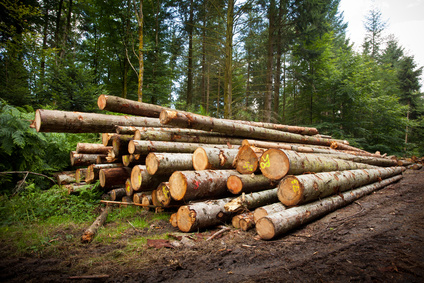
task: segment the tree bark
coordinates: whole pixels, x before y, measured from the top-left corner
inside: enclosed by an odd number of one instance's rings
[[[118,185],[122,186],[124,185],[126,180],[131,176],[131,169],[127,167],[120,167],[116,168],[100,169],[99,176],[100,183],[101,187],[106,188],[111,188],[114,186],[118,186]]]
[[[219,197],[225,195],[227,192],[226,181],[228,177],[238,173],[234,170],[205,170],[201,171],[175,171],[169,179],[169,185],[172,198],[179,201],[182,200],[186,201],[198,199],[203,199],[211,197]]]
[[[232,74],[233,72],[232,59],[234,27],[234,0],[229,0],[227,8],[226,29],[225,52],[224,82],[224,118],[230,118],[232,115]]]
[[[235,148],[238,146],[226,145],[213,144],[191,143],[176,142],[156,141],[148,141],[134,140],[129,142],[128,150],[130,154],[147,154],[151,152],[188,153],[192,153],[199,147],[229,148]]]
[[[388,185],[401,179],[402,175],[399,175],[385,180],[350,191],[331,197],[316,201],[312,203],[288,209],[260,218],[256,223],[256,230],[260,237],[265,240],[270,240],[304,224],[355,201],[356,200],[376,190]]]
[[[112,201],[117,201],[122,199],[122,197],[126,195],[126,188],[118,188],[114,189],[109,192],[111,202]]]
[[[75,151],[71,151],[70,154],[70,160],[71,166],[87,166],[93,164],[95,164],[98,156],[106,157],[108,155],[104,154],[79,154]]]
[[[244,194],[232,200],[223,207],[228,212],[234,212],[241,211],[258,207],[277,202],[278,201],[277,192],[277,188],[272,189],[248,194]]]
[[[256,208],[253,214],[255,223],[261,218],[271,214],[280,212],[286,209],[286,205],[285,207],[281,202],[278,202],[264,206]]]
[[[87,143],[78,143],[76,148],[76,152],[80,154],[107,154],[111,149],[112,151],[112,147],[108,146],[104,146],[103,144]]]
[[[157,105],[121,98],[116,96],[106,95],[100,95],[97,102],[99,109],[119,113],[134,115],[147,117],[158,118],[162,110],[167,108]]]
[[[189,153],[152,153],[147,154],[146,160],[146,164],[147,172],[151,175],[171,175],[174,171],[189,170],[193,170],[193,164],[192,160],[193,154]]]
[[[91,189],[91,187],[89,187],[89,185],[84,182],[77,182],[79,183],[68,184],[70,185],[65,185],[65,187],[68,191],[68,193],[69,195],[74,194],[79,194],[82,189],[87,188]]]
[[[147,171],[146,166],[142,165],[137,165],[135,166],[134,166],[131,172],[131,185],[134,191],[151,191],[157,188],[160,183],[168,180],[169,175],[150,175]]]
[[[263,175],[272,180],[279,180],[288,174],[296,175],[309,172],[324,172],[348,170],[359,169],[369,169],[376,168],[376,166],[360,163],[356,163],[351,161],[327,157],[317,154],[302,153],[275,149],[269,149],[260,157],[260,169]]]
[[[151,118],[130,116],[120,116],[90,113],[53,110],[37,109],[35,116],[35,127],[38,132],[51,132],[74,133],[116,133],[116,126],[135,126],[160,127],[162,126],[159,120],[155,118]]]
[[[273,181],[262,175],[245,174],[243,175],[234,175],[230,176],[227,180],[227,187],[229,191],[233,194],[249,193],[254,192],[270,189],[277,186]]]
[[[123,165],[122,164],[112,163],[110,164],[93,164],[87,167],[87,171],[85,181],[87,183],[92,183],[99,179],[99,172],[101,169],[114,168],[123,167]]]
[[[65,172],[61,172],[56,174],[55,176],[57,183],[57,184],[62,185],[76,182],[75,173],[77,172],[73,171],[67,171]]]
[[[278,198],[285,206],[291,206],[309,202],[317,199],[322,198],[371,183],[396,175],[400,174],[406,169],[403,167],[389,167],[387,168],[371,169],[351,170],[313,174],[297,176],[286,176],[280,183],[278,187]]]
[[[112,209],[110,206],[106,206],[106,207],[100,215],[87,230],[85,230],[81,238],[81,242],[84,243],[90,243],[93,239],[99,228],[103,225],[106,220],[108,213],[112,211]]]
[[[133,140],[133,136],[129,135],[117,135],[112,137],[112,141],[113,153],[115,156],[115,157],[128,154],[128,146],[130,141]]]
[[[222,149],[206,147],[198,147],[194,152],[192,156],[193,163],[192,164],[195,170],[218,169],[230,169],[235,168],[233,164],[236,157],[239,151],[238,149]]]

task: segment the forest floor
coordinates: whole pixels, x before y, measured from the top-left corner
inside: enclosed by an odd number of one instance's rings
[[[120,237],[108,242],[94,240],[91,244],[81,244],[78,239],[82,233],[81,228],[69,229],[61,235],[75,234],[71,240],[63,239],[53,252],[38,254],[33,252],[16,257],[7,242],[0,243],[0,282],[66,282],[70,281],[95,282],[286,282],[349,282],[353,281],[368,282],[424,282],[424,170],[416,171],[407,170],[401,181],[360,199],[354,203],[272,241],[259,240],[254,230],[246,232],[232,229],[209,241],[205,240],[220,229],[211,230],[200,233],[192,233],[180,240],[182,234],[163,219],[153,227],[144,230],[130,229],[123,232]],[[132,251],[126,251],[125,246],[133,239],[141,236],[155,239],[154,234],[159,233],[168,233],[169,240],[151,240]],[[71,280],[72,276],[102,275],[106,278]],[[174,248],[169,244],[174,237],[182,245]],[[157,247],[163,243],[166,247]]]

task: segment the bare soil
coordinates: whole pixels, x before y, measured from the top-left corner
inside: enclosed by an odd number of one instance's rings
[[[182,246],[174,248],[166,247],[158,248],[140,247],[140,252],[133,252],[130,260],[121,254],[128,240],[134,237],[153,235],[152,230],[127,232],[111,244],[93,242],[87,246],[75,241],[58,248],[56,252],[38,257],[30,254],[19,258],[6,255],[7,247],[0,247],[0,282],[64,282],[73,281],[70,276],[93,275],[108,275],[106,279],[78,279],[83,282],[243,282],[376,282],[424,282],[424,170],[416,171],[408,170],[401,181],[365,197],[354,203],[272,241],[259,240],[254,230],[246,232],[232,229],[209,241],[205,240],[220,229],[192,234],[179,242]],[[155,228],[162,233],[168,232],[181,240],[181,234],[168,223],[163,222]],[[99,262],[88,260],[102,254],[107,254],[106,260]],[[81,231],[74,231],[76,238]]]

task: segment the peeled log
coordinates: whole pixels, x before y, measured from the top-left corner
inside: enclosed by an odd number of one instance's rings
[[[236,170],[205,170],[201,171],[177,171],[173,173],[169,179],[169,186],[171,195],[173,199],[186,201],[198,199],[203,199],[211,197],[219,197],[225,195],[227,191],[226,181],[229,176],[237,174]]]
[[[273,181],[262,175],[246,174],[241,175],[234,175],[230,176],[227,180],[227,187],[230,192],[234,194],[247,193],[260,191],[269,189],[274,187],[277,185]]]
[[[351,149],[352,147],[342,144],[330,139],[325,139],[302,135],[254,126],[245,125],[236,121],[226,120],[208,117],[196,114],[180,112],[172,110],[163,110],[160,115],[160,120],[162,124],[185,128],[190,128],[209,131],[210,130],[217,132],[251,138],[259,139],[263,139],[275,141],[293,142],[311,144],[331,146],[332,143],[337,145],[340,148],[347,148]]]
[[[107,154],[111,149],[112,151],[112,147],[108,146],[104,146],[103,144],[87,143],[78,143],[76,148],[76,152],[78,153],[93,154]]]
[[[256,208],[253,214],[255,223],[261,218],[274,213],[280,212],[286,209],[286,205],[285,207],[281,202],[277,202],[272,204]]]
[[[193,162],[193,166],[195,170],[218,169],[230,169],[234,168],[233,163],[238,153],[238,149],[222,149],[206,147],[198,147],[193,154],[192,158]]]
[[[340,195],[337,195],[330,197],[308,204],[291,208],[280,212],[269,215],[259,219],[256,223],[256,230],[260,237],[265,240],[270,240],[304,224],[344,206],[376,190],[388,185],[401,179],[402,175],[400,175],[350,191],[345,192]]]
[[[286,176],[280,183],[278,187],[278,199],[285,205],[292,206],[312,201],[317,199],[322,198],[371,183],[396,175],[400,174],[406,169],[403,167],[389,167],[387,168],[372,169],[350,170],[312,174],[296,176]]]
[[[75,151],[71,151],[70,154],[70,161],[72,166],[89,166],[87,165],[95,164],[98,157],[99,156],[107,157],[106,156],[106,154],[80,154]]]
[[[181,153],[192,153],[199,147],[229,148],[238,148],[238,146],[226,145],[211,144],[191,143],[176,142],[154,141],[150,141],[134,140],[129,142],[128,150],[130,154],[147,154],[151,152],[158,152]]]
[[[124,185],[126,180],[131,176],[131,168],[125,167],[120,167],[116,168],[100,169],[99,175],[100,185],[104,188],[111,188],[111,187],[120,185],[120,186]]]
[[[37,132],[50,132],[73,133],[115,133],[115,126],[137,126],[160,127],[162,126],[158,118],[152,118],[128,116],[120,116],[100,114],[91,113],[75,112],[53,110],[37,109],[35,116],[35,125]]]
[[[158,185],[162,182],[167,181],[169,175],[150,175],[147,171],[147,170],[146,166],[142,165],[138,165],[134,166],[131,172],[131,185],[134,191],[151,191],[157,188]]]
[[[323,172],[347,170],[360,169],[367,169],[376,168],[376,166],[365,164],[324,156],[317,154],[300,153],[298,152],[274,149],[270,149],[263,153],[260,159],[260,169],[263,175],[272,180],[279,180],[288,174],[296,175],[308,172]]]
[[[189,153],[149,153],[146,158],[146,164],[147,172],[151,175],[166,175],[164,174],[171,175],[174,171],[189,170],[193,170],[193,165],[192,158],[193,154]]]
[[[277,192],[277,188],[272,189],[249,194],[244,194],[232,200],[223,207],[228,212],[236,212],[241,210],[250,209],[269,204],[274,203],[278,201]]]

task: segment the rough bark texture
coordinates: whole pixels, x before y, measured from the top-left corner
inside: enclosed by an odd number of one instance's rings
[[[147,170],[146,166],[142,165],[138,165],[134,166],[131,172],[131,185],[134,191],[151,191],[157,188],[160,183],[166,181],[167,181],[169,175],[150,175],[147,171]]]
[[[122,199],[122,197],[126,195],[126,188],[118,188],[114,189],[109,192],[111,202],[112,201],[117,201]]]
[[[230,192],[234,194],[247,193],[260,191],[269,189],[275,187],[277,184],[273,182],[273,181],[262,175],[246,174],[241,175],[234,175],[230,176],[227,180],[227,187]]]
[[[127,167],[119,167],[117,168],[100,169],[99,175],[100,185],[104,188],[110,188],[118,185],[122,186],[124,185],[126,180],[131,176],[131,169]]]
[[[108,164],[93,164],[87,167],[87,171],[85,181],[87,183],[92,183],[99,179],[99,172],[101,169],[114,168],[123,167],[123,165],[121,164],[115,163],[112,163]]]
[[[261,218],[274,213],[280,212],[286,209],[286,205],[285,207],[281,202],[278,202],[264,206],[256,208],[253,214],[255,223]]]
[[[358,163],[346,160],[338,159],[317,154],[300,153],[298,152],[273,149],[269,149],[261,156],[259,164],[260,164],[260,169],[263,175],[272,180],[281,180],[285,175],[290,174],[296,175],[308,172],[323,172],[347,170],[360,169],[367,169],[376,168],[375,166],[361,163]]]
[[[171,175],[174,171],[191,170],[193,169],[193,165],[192,158],[193,154],[189,153],[149,153],[146,158],[146,164],[147,172],[151,175],[164,175],[166,174]]]
[[[403,177],[399,175],[394,177],[378,182],[350,191],[345,192],[339,195],[330,197],[308,204],[292,208],[263,217],[256,222],[256,230],[260,237],[265,240],[269,240],[281,235],[314,219],[322,216],[328,213],[346,205],[376,190],[388,185],[399,180]]]
[[[351,170],[331,172],[313,174],[297,176],[290,175],[285,177],[280,183],[278,187],[278,198],[284,205],[291,206],[308,202],[334,194],[335,194],[371,183],[396,175],[400,174],[406,169],[403,167],[387,167],[389,168],[369,169]]]
[[[99,228],[103,225],[106,220],[108,214],[112,209],[111,207],[107,206],[106,207],[100,215],[87,230],[85,230],[81,238],[81,242],[84,243],[88,243],[92,241]]]
[[[115,96],[105,95],[100,95],[97,102],[99,109],[114,112],[141,116],[158,118],[161,111],[166,108],[161,106],[130,100]]]
[[[198,199],[203,199],[211,197],[219,197],[225,195],[227,192],[226,181],[228,177],[238,173],[234,170],[205,170],[203,171],[177,171],[173,173],[169,179],[169,185],[172,198],[176,200],[182,200],[186,201]]]
[[[226,148],[236,148],[236,146],[226,145],[209,144],[193,143],[172,142],[158,141],[148,141],[134,140],[130,141],[128,149],[130,154],[147,154],[151,152],[159,152],[188,153],[192,153],[199,147],[203,147]]]
[[[128,145],[131,140],[133,140],[133,136],[129,135],[117,135],[113,137],[112,136],[113,155],[114,153],[115,157],[128,154]]]
[[[104,146],[103,144],[87,143],[78,143],[76,148],[76,152],[80,154],[84,153],[87,154],[107,154],[111,149],[112,151],[112,147],[108,146]]]
[[[76,181],[75,174],[77,173],[74,171],[67,171],[65,172],[61,172],[56,174],[55,177],[58,184],[61,185],[77,182]]]
[[[234,168],[233,165],[235,159],[238,153],[238,149],[223,149],[204,147],[198,147],[193,154],[193,166],[195,170],[218,169],[230,169]]]
[[[210,130],[218,132],[262,140],[264,139],[272,141],[294,142],[330,146],[332,143],[337,145],[341,149],[346,148],[353,149],[353,148],[343,144],[338,143],[330,139],[325,139],[291,133],[270,129],[242,124],[230,120],[226,120],[208,117],[190,113],[185,114],[181,112],[166,110],[161,111],[160,120],[163,125],[170,125],[185,128],[191,128],[203,130]]]
[[[74,133],[115,133],[115,126],[119,125],[120,126],[161,127],[161,124],[157,118],[152,118],[128,116],[120,116],[100,114],[91,113],[75,112],[53,110],[37,109],[35,116],[35,125],[37,132],[51,132]]]
[[[98,156],[105,157],[106,157],[106,154],[80,154],[75,151],[71,151],[70,154],[70,160],[71,166],[87,166],[93,164],[95,164],[98,157]]]
[[[248,194],[243,194],[243,195],[233,199],[231,202],[227,203],[224,207],[227,212],[235,212],[248,209],[252,209],[261,206],[277,202],[278,201],[277,192],[277,188],[272,189],[259,192]]]
[[[235,164],[235,168],[239,173],[244,174],[251,174],[259,170],[259,159],[263,152],[261,149],[252,147],[248,145],[242,145],[244,146],[240,147],[237,155],[234,162]]]

